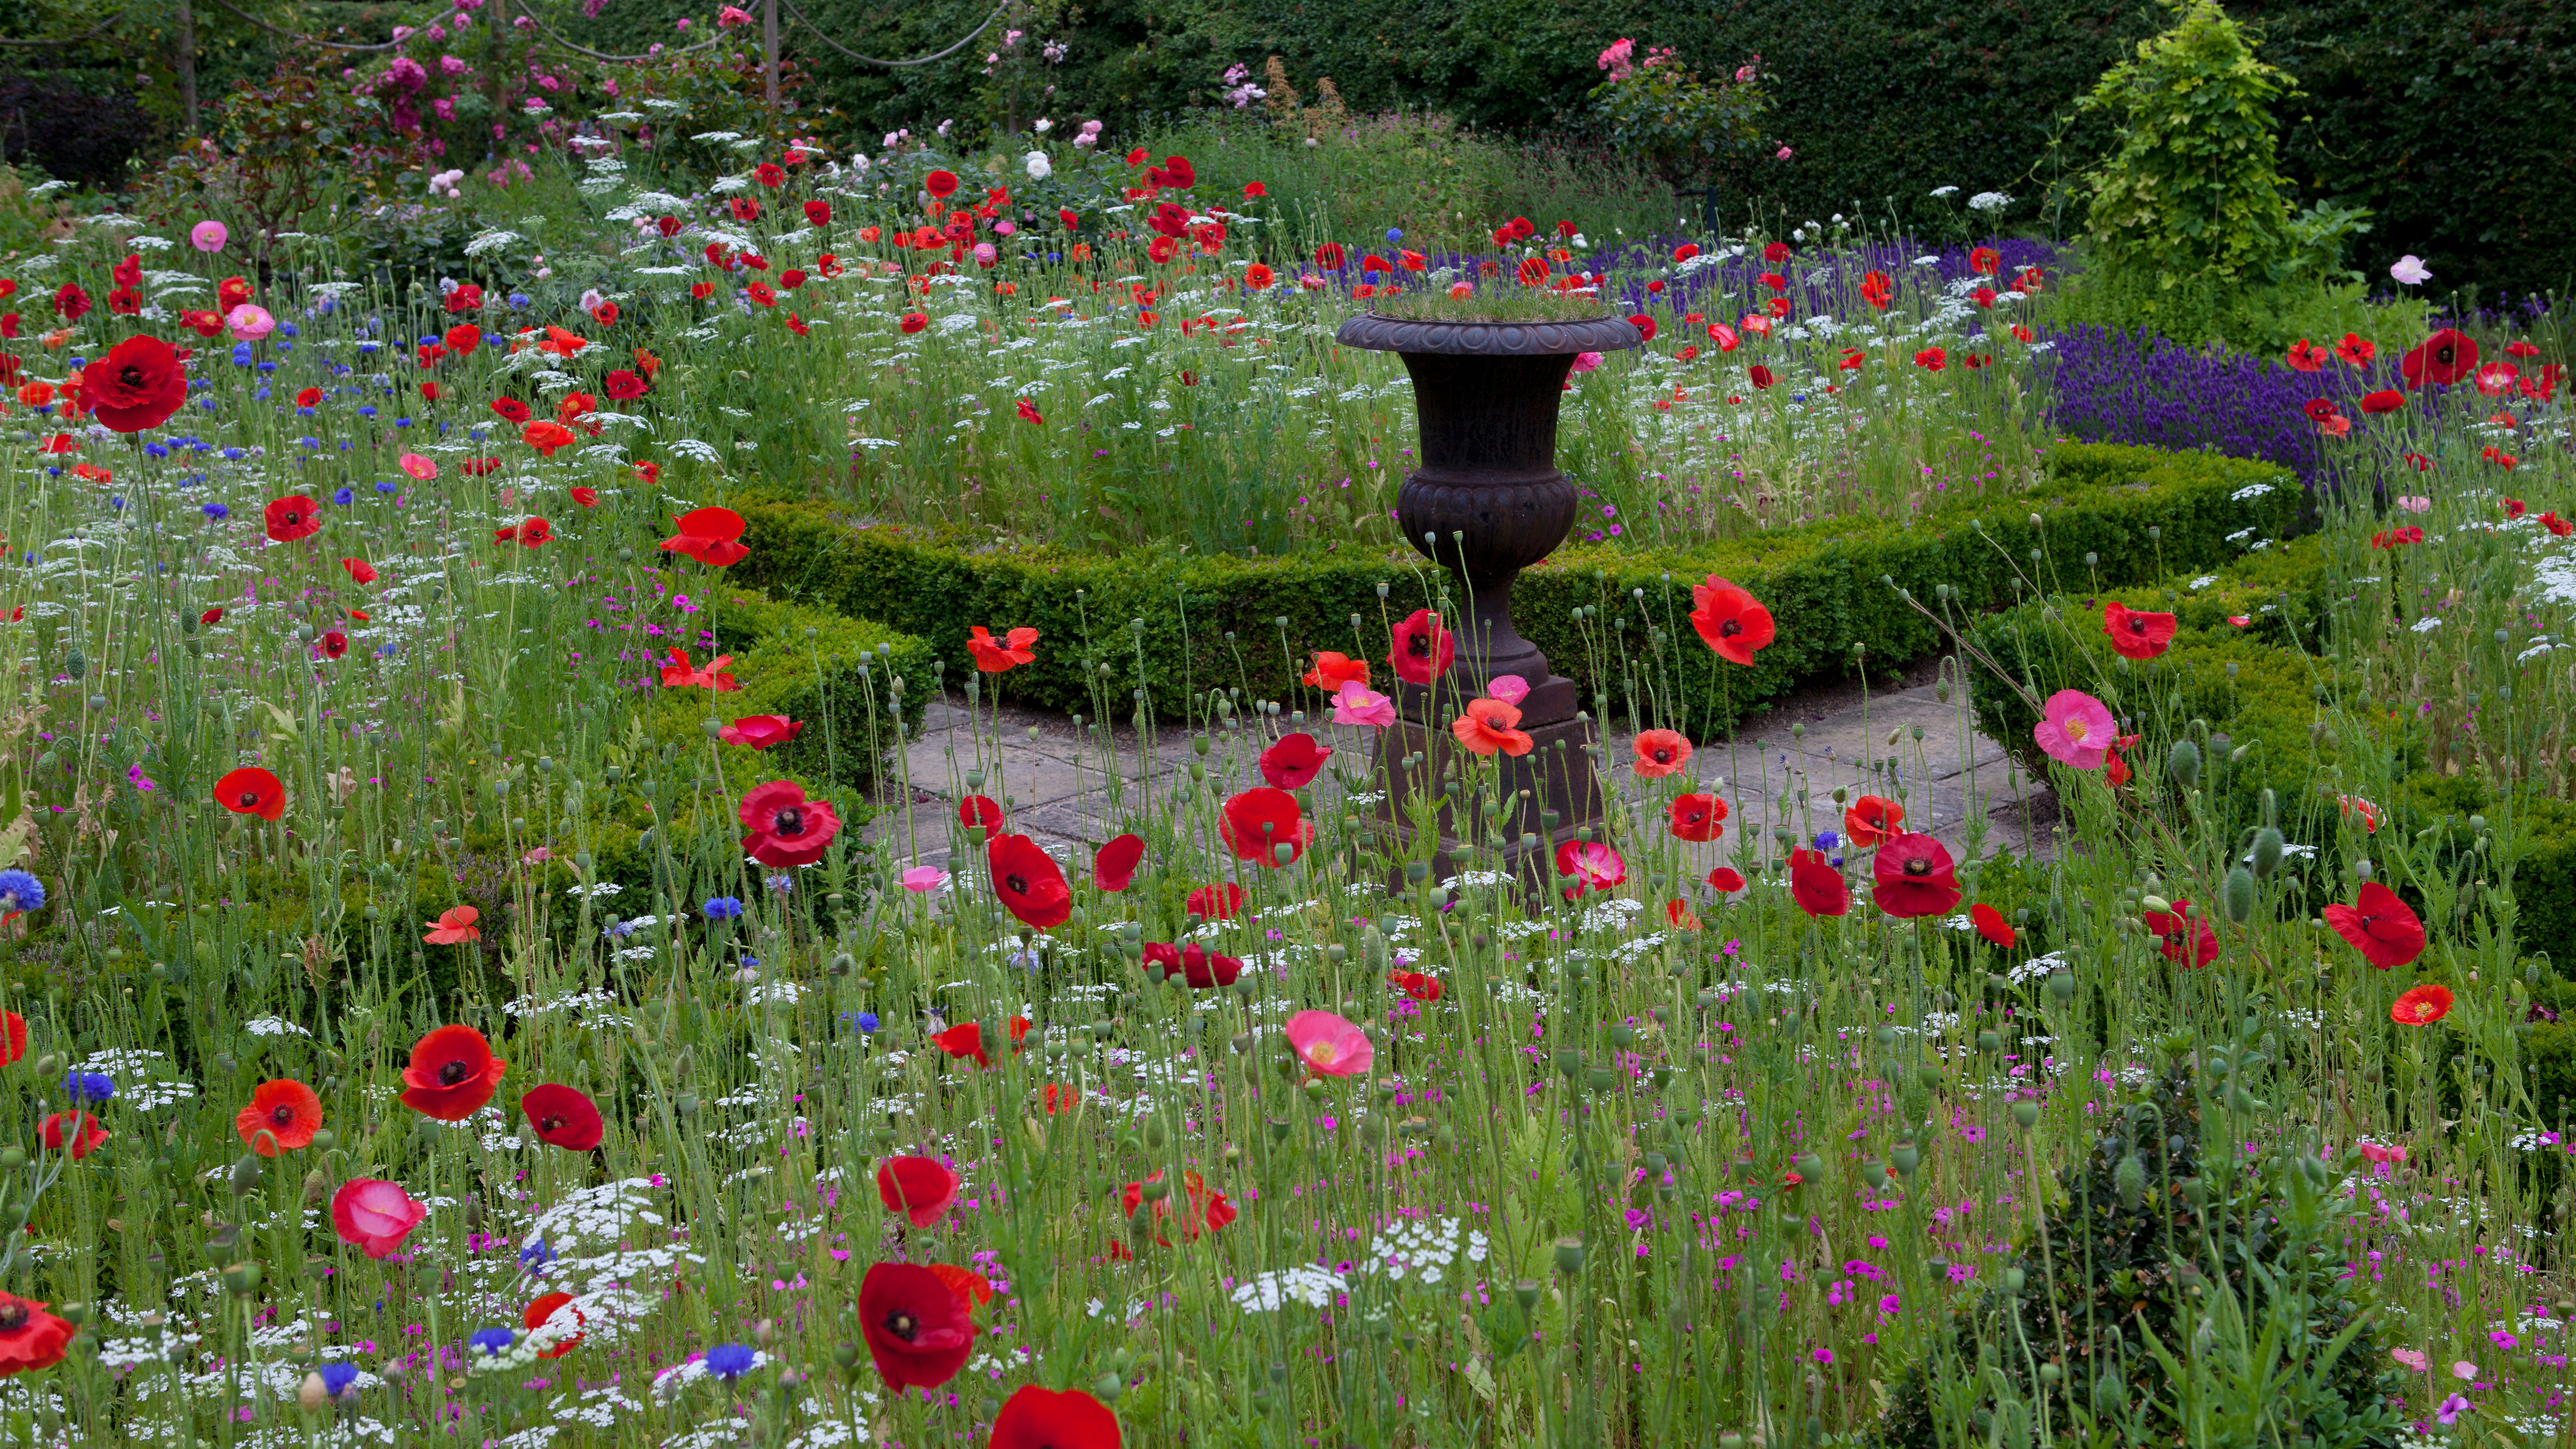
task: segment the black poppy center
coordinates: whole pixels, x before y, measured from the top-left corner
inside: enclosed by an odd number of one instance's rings
[[[566,1118],[559,1114],[548,1114],[539,1120],[538,1125],[540,1132],[549,1134],[561,1131],[566,1124]]]
[[[1431,638],[1427,632],[1417,632],[1408,639],[1407,648],[1409,655],[1416,658],[1429,658],[1431,651]]]
[[[466,1062],[460,1059],[450,1061],[441,1067],[438,1075],[442,1086],[453,1086],[461,1084],[474,1074]]]
[[[1905,875],[1909,877],[1920,877],[1929,875],[1932,870],[1932,863],[1927,857],[1915,856],[1905,860],[1902,868]]]
[[[146,378],[142,368],[135,365],[128,365],[119,373],[119,379],[123,386],[131,390],[140,391],[145,386]]]
[[[1013,894],[1027,894],[1030,890],[1030,884],[1025,876],[1015,873],[1004,876],[1004,884]]]
[[[2146,623],[2144,619],[2133,614],[2125,621],[2128,628],[2135,634],[2143,635],[2146,631]]]
[[[295,1114],[291,1104],[281,1104],[269,1114],[274,1125],[284,1127],[292,1125]]]
[[[1721,637],[1733,637],[1743,632],[1743,626],[1739,620],[1734,618],[1728,618],[1718,625],[1718,632]]]
[[[774,816],[772,833],[779,836],[792,838],[804,834],[805,824],[802,809],[795,807],[779,809]]]
[[[914,1342],[921,1324],[918,1317],[909,1310],[899,1309],[889,1312],[883,1324],[887,1332],[907,1343]]]
[[[303,516],[299,511],[289,510],[282,515],[284,524],[290,527],[300,525],[303,520]]]
[[[1652,758],[1658,763],[1670,763],[1675,752],[1666,747],[1658,747],[1651,751]]]
[[[246,810],[255,809],[259,803],[259,794],[255,791],[244,791],[240,797],[240,807]]]
[[[0,1333],[14,1332],[26,1327],[30,1321],[30,1310],[25,1303],[12,1301],[0,1306]]]

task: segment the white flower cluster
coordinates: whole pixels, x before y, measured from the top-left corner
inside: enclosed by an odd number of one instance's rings
[[[1438,1284],[1462,1251],[1462,1221],[1454,1216],[1436,1220],[1406,1219],[1390,1224],[1372,1241],[1370,1258],[1361,1266],[1364,1272],[1400,1281],[1408,1278],[1425,1285]],[[1464,1231],[1463,1253],[1470,1263],[1484,1262],[1489,1254],[1489,1240],[1482,1230]]]
[[[1332,1270],[1317,1265],[1302,1265],[1288,1269],[1261,1273],[1235,1288],[1230,1295],[1238,1307],[1249,1313],[1277,1312],[1291,1300],[1318,1309],[1330,1306],[1345,1286],[1343,1278]]]

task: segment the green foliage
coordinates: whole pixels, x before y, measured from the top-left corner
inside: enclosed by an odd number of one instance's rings
[[[1986,505],[1947,511],[1899,533],[1866,519],[1833,520],[1686,551],[1571,545],[1520,578],[1513,607],[1521,629],[1589,696],[1617,696],[1705,739],[1721,732],[1765,700],[1820,674],[1841,674],[1858,662],[1918,659],[1938,644],[1939,632],[1897,589],[1927,600],[1946,585],[1957,609],[1975,611],[2010,603],[2024,586],[2015,570],[2042,539],[2059,567],[2090,552],[2106,581],[2150,580],[2175,567],[2213,566],[2237,551],[2225,536],[2249,528],[2268,537],[2288,527],[2298,494],[2270,465],[2113,446],[2062,445],[2051,454],[2052,478],[2039,489]],[[1296,700],[1311,649],[1380,656],[1391,621],[1438,602],[1447,580],[1416,557],[1310,556],[1252,560],[1207,556],[1089,555],[1049,549],[980,552],[897,526],[852,524],[814,505],[777,505],[749,510],[753,555],[737,571],[779,597],[810,600],[923,637],[961,671],[968,626],[1040,628],[1039,661],[1004,676],[1012,699],[1124,716],[1140,687],[1167,716],[1210,688],[1241,687],[1249,697]],[[1688,625],[1691,587],[1713,573],[1748,587],[1781,618],[1797,620],[1749,671],[1715,659]]]
[[[1735,77],[1705,78],[1668,49],[1649,50],[1631,64],[1630,41],[1622,39],[1604,57],[1612,74],[1591,92],[1595,114],[1606,140],[1618,150],[1647,157],[1675,184],[1705,183],[1719,174],[1737,180],[1765,146],[1762,124],[1771,109],[1770,98],[1753,66],[1744,66]]]
[[[1954,1334],[1902,1379],[1873,1443],[1881,1449],[1926,1449],[1965,1442],[2058,1442],[2180,1442],[2218,1447],[2275,1443],[2294,1431],[2301,1442],[2344,1447],[2391,1443],[2398,1424],[2373,1330],[2322,1233],[2326,1166],[2310,1153],[2283,1153],[2254,1168],[2240,1163],[2217,1098],[2243,1089],[2232,1082],[2205,1092],[2190,1064],[2168,1070],[2148,1097],[2112,1119],[2080,1165],[2063,1169],[2041,1230],[1978,1303],[1955,1314]],[[2251,1073],[2259,1018],[2242,1041]],[[1933,1388],[1936,1368],[1949,1393]]]

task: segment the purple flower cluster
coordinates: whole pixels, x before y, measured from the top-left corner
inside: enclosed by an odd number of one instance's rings
[[[2143,333],[2087,325],[2050,336],[2047,372],[2050,420],[2058,435],[2078,441],[2124,443],[2171,450],[2202,450],[2274,462],[2295,470],[2311,488],[2329,474],[2329,457],[2319,430],[2305,411],[2312,399],[2327,398],[2348,415],[2358,415],[2361,394],[2386,382],[2337,363],[2312,374],[2291,369],[2281,362],[2218,348],[2196,349]]]

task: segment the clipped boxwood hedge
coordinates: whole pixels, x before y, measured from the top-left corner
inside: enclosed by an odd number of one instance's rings
[[[1928,599],[1944,583],[1971,613],[2013,604],[2035,567],[2037,587],[2063,587],[2082,576],[2122,584],[2220,564],[2290,528],[2303,500],[2291,475],[2269,464],[2107,445],[2068,445],[2052,451],[2048,479],[2031,492],[1945,509],[1898,528],[1866,517],[1838,519],[1682,550],[1572,544],[1520,578],[1514,609],[1519,625],[1588,696],[1645,688],[1665,700],[1662,718],[1705,738],[1726,730],[1752,708],[1816,675],[1848,671],[1858,646],[1870,660],[1906,663],[1938,647],[1939,631],[1883,579]],[[1011,698],[1068,710],[1129,712],[1138,687],[1167,718],[1208,688],[1240,687],[1249,698],[1301,700],[1297,678],[1315,648],[1382,659],[1391,621],[1436,601],[1448,580],[1419,559],[1334,555],[1252,559],[1158,554],[1095,555],[1051,549],[979,550],[894,525],[853,522],[826,505],[776,504],[749,507],[751,557],[735,571],[779,597],[808,600],[932,640],[953,673],[971,668],[964,646],[970,626],[1039,628],[1038,661],[1005,676]],[[1715,573],[1751,589],[1780,621],[1779,637],[1750,671],[1720,662],[1689,632],[1690,586]],[[1642,648],[1648,616],[1682,647]]]

